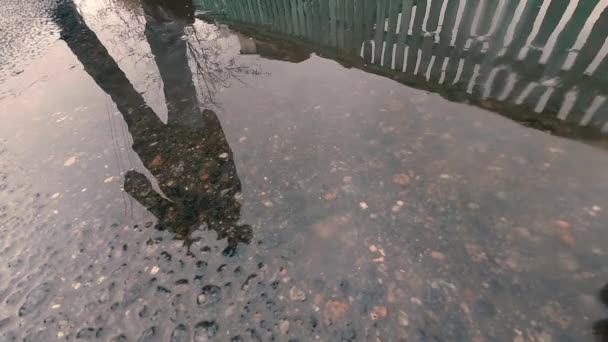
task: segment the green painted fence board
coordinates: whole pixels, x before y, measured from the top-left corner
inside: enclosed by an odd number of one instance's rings
[[[384,38],[384,34],[386,14],[386,7],[387,0],[377,0],[376,15],[376,23],[374,41],[374,47],[375,45],[374,54],[374,63],[380,64],[382,54]]]

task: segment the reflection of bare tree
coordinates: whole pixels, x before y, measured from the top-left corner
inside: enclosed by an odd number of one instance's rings
[[[206,47],[209,43],[221,36],[219,27],[213,31],[201,33],[194,27],[186,29],[188,52],[195,67],[195,75],[199,85],[199,94],[203,103],[218,106],[218,104],[215,100],[216,93],[222,88],[226,88],[230,87],[231,81],[235,80],[242,82],[242,75],[259,75],[262,73],[257,69],[237,63],[233,57],[227,61],[222,61],[221,56],[221,51],[218,47],[212,48]]]
[[[162,86],[161,78],[155,73],[149,72],[154,62],[152,54],[142,49],[142,42],[146,42],[144,33],[145,21],[141,0],[100,0],[92,1],[75,0],[83,16],[90,20],[90,26],[92,30],[100,33],[99,39],[106,45],[110,53],[115,57],[116,61],[124,67],[127,75],[134,78],[137,90],[146,93],[145,97],[147,101],[152,101]]]
[[[103,41],[111,43],[111,52],[119,63],[126,59],[138,70],[137,88],[145,92],[163,87],[161,81],[166,80],[148,71],[150,61],[157,59],[159,49],[148,54],[138,46],[138,42],[147,41],[151,49],[157,47],[161,49],[172,39],[182,39],[187,52],[185,61],[189,61],[195,71],[194,78],[199,99],[202,104],[209,104],[220,107],[215,95],[222,89],[230,87],[232,81],[243,82],[243,76],[263,74],[257,69],[237,62],[233,52],[226,50],[221,41],[227,36],[226,32],[214,25],[195,23],[194,16],[194,7],[191,0],[99,0],[95,6],[88,8],[86,2],[82,3],[87,16],[97,19],[92,23],[93,29],[97,28],[112,33],[105,35]],[[162,39],[154,38],[165,34],[169,35]]]
[[[92,8],[86,8],[87,2],[81,2],[84,7],[87,17],[91,16],[105,30],[112,31],[112,43],[126,42],[141,41],[143,37],[144,18],[140,0],[97,0]],[[131,53],[137,52],[135,47],[128,44],[120,44],[120,47],[126,49]]]
[[[212,25],[196,25],[194,18],[194,7],[191,0],[142,0],[146,21],[145,35],[160,71],[162,79],[165,84],[164,90],[168,106],[184,107],[183,99],[173,100],[176,94],[191,93],[194,86],[190,63],[195,71],[195,79],[197,83],[199,99],[203,105],[213,105],[218,106],[216,95],[221,88],[228,88],[233,80],[241,82],[244,75],[260,75],[259,71],[246,65],[237,64],[235,57],[223,47],[222,39],[226,38],[226,34],[219,27]],[[180,108],[175,108],[175,113],[184,113]]]

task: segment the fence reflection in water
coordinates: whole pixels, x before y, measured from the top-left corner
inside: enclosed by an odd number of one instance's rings
[[[215,17],[231,22],[255,25],[273,32],[294,36],[319,45],[338,49],[342,52],[363,58],[366,63],[410,77],[414,77],[435,89],[439,87],[456,98],[462,97],[477,103],[489,101],[508,107],[511,111],[528,110],[608,133],[608,0],[303,0],[196,0],[197,7]]]

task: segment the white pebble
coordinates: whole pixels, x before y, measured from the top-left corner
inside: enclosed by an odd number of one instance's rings
[[[415,297],[411,297],[410,300],[413,304],[420,305],[422,305],[422,301],[419,298]]]
[[[71,156],[73,157],[69,157],[64,163],[64,166],[68,167],[72,165],[77,161],[76,156]]]

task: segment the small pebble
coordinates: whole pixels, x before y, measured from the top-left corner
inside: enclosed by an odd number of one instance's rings
[[[392,179],[393,183],[395,183],[401,185],[408,185],[410,182],[410,176],[404,173],[400,173],[402,174],[398,174],[394,175]]]
[[[206,299],[206,296],[203,294],[199,294],[197,298],[197,302],[199,305],[205,303]]]
[[[368,209],[368,207],[367,203],[363,202],[360,202],[359,204],[360,208],[364,210]]]
[[[400,200],[395,203],[391,210],[394,212],[399,212],[403,206],[404,204],[404,202]]]
[[[480,206],[476,203],[470,203],[467,205],[469,209],[474,210],[476,210],[480,208]]]
[[[333,190],[324,194],[323,197],[325,200],[330,201],[335,200],[337,197],[337,190]]]
[[[384,306],[374,306],[370,314],[371,319],[373,320],[377,320],[377,319],[386,317],[388,314],[388,309]]]
[[[437,251],[432,251],[430,254],[433,259],[438,260],[445,260],[446,258],[445,254],[442,253]]]
[[[157,274],[159,272],[160,268],[158,266],[154,266],[151,270],[151,272],[149,273],[153,274]]]
[[[161,155],[158,155],[150,162],[149,167],[156,167],[161,165],[162,163],[162,159]]]
[[[281,320],[281,321],[279,325],[279,329],[282,335],[287,335],[289,331],[290,322],[287,320]]]
[[[68,167],[73,165],[77,160],[76,156],[71,156],[73,157],[69,157],[64,163],[64,166]]]
[[[411,297],[410,300],[413,304],[420,305],[422,305],[422,301],[419,298],[415,297]]]
[[[306,293],[302,290],[296,287],[292,287],[290,290],[289,295],[290,295],[290,299],[294,301],[305,301],[306,299]]]
[[[409,325],[409,318],[407,314],[403,311],[400,310],[398,313],[398,324],[405,327]]]
[[[339,321],[343,319],[349,308],[349,304],[345,301],[335,300],[331,300],[325,303],[325,307],[323,313],[325,320],[326,325],[330,325]]]

